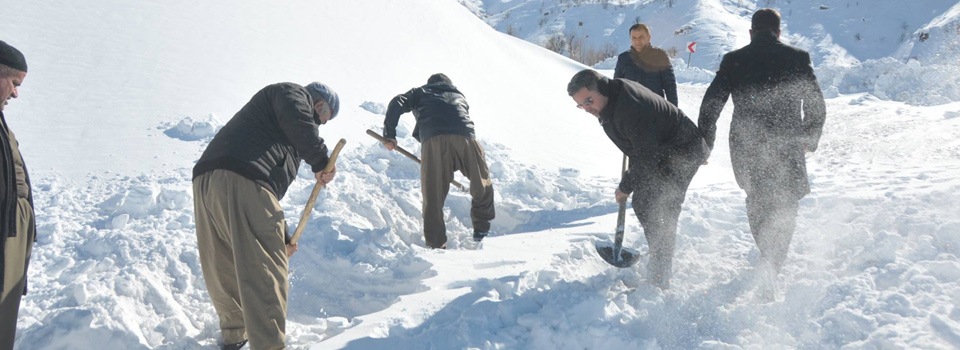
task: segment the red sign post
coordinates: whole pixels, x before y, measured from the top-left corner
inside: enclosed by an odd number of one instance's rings
[[[689,53],[688,56],[688,63],[687,67],[689,67],[690,63],[690,60],[692,56],[692,53],[696,52],[696,50],[697,42],[691,42],[687,44],[687,49]]]

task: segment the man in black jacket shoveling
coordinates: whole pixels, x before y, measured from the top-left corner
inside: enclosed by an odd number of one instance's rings
[[[27,282],[27,270],[33,245],[36,240],[35,217],[29,176],[16,139],[13,132],[9,129],[3,110],[9,99],[18,98],[18,88],[23,82],[27,74],[27,66],[24,56],[20,51],[0,40],[0,128],[0,150],[0,229],[0,307],[0,350],[13,349],[15,337],[18,313],[22,295],[26,294]]]
[[[632,206],[643,227],[650,253],[647,278],[650,283],[662,288],[669,287],[676,236],[677,223],[686,191],[694,175],[708,156],[709,151],[695,124],[680,111],[676,106],[633,81],[622,79],[609,79],[592,70],[586,69],[575,74],[567,88],[568,93],[581,109],[597,117],[603,130],[619,149],[629,157],[629,169],[614,193],[617,203],[623,203],[629,194],[633,193]]]
[[[445,74],[439,73],[429,77],[427,84],[410,90],[393,98],[389,104],[384,121],[384,146],[391,151],[396,148],[396,128],[400,117],[403,113],[412,112],[417,121],[412,136],[422,143],[421,186],[423,201],[422,212],[425,242],[430,248],[444,248],[447,240],[442,209],[455,171],[459,171],[470,180],[470,192],[472,196],[471,218],[474,230],[473,240],[479,242],[486,236],[490,228],[490,222],[495,216],[493,187],[483,148],[475,138],[474,125],[468,114],[469,107],[463,95]]]
[[[252,349],[285,349],[285,324],[288,289],[288,259],[297,249],[292,245],[279,201],[296,178],[301,159],[310,165],[318,183],[327,184],[335,177],[335,168],[329,173],[323,171],[329,160],[327,147],[319,136],[318,127],[337,116],[339,101],[337,94],[323,83],[314,82],[305,87],[292,83],[279,83],[264,87],[220,130],[208,146],[193,170],[195,216],[200,261],[207,288],[220,320],[224,349],[239,349],[249,340]]]
[[[738,184],[746,193],[746,205],[750,229],[761,254],[761,267],[776,275],[784,262],[795,227],[799,200],[810,191],[806,170],[804,153],[816,150],[825,120],[825,103],[814,73],[808,52],[780,43],[780,14],[774,9],[760,9],[752,16],[751,44],[725,55],[716,76],[706,92],[702,102],[698,125],[708,144],[712,149],[716,136],[716,123],[729,96],[733,96],[734,109],[730,131],[730,152],[734,174]]]

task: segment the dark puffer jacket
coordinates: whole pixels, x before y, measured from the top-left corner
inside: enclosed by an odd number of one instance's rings
[[[313,101],[305,88],[295,83],[278,83],[263,88],[220,130],[203,153],[193,170],[194,177],[216,169],[222,169],[232,171],[259,184],[276,195],[278,199],[282,199],[288,187],[296,177],[301,159],[311,166],[313,172],[322,171],[329,161],[327,148],[319,134],[320,119],[316,114]]]
[[[402,114],[412,111],[416,121],[413,137],[419,141],[423,142],[433,136],[447,134],[475,137],[474,124],[469,116],[469,106],[463,94],[453,85],[442,83],[434,83],[414,88],[403,94],[398,95],[389,103],[384,122],[384,138],[396,139],[396,127]]]
[[[608,103],[600,114],[600,122],[606,134],[630,160],[629,173],[621,182],[620,189],[624,194],[639,190],[653,190],[660,186],[663,179],[681,179],[678,173],[697,168],[709,156],[709,150],[696,125],[675,106],[658,97],[635,82],[623,79],[610,79],[602,78],[598,85],[599,92],[608,98]],[[688,184],[682,183],[675,186],[685,191]]]
[[[639,54],[633,48],[620,54],[618,58],[614,73],[614,78],[621,78],[631,80],[639,83],[656,94],[667,99],[673,106],[678,106],[677,84],[673,68],[665,51],[659,48],[647,45]]]

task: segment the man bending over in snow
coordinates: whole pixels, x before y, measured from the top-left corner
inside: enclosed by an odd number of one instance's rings
[[[603,130],[621,151],[629,157],[629,169],[614,193],[617,203],[623,203],[629,194],[633,193],[632,206],[644,230],[650,253],[647,281],[661,288],[668,288],[675,245],[677,224],[686,191],[693,177],[710,153],[695,124],[674,105],[636,82],[624,79],[609,79],[592,70],[587,69],[576,73],[568,85],[567,91],[579,108],[597,117]]]
[[[468,114],[469,106],[463,95],[445,74],[440,73],[430,76],[427,84],[396,96],[389,104],[384,121],[384,146],[391,151],[396,148],[396,129],[400,115],[411,111],[416,119],[413,137],[422,143],[421,186],[423,201],[422,210],[424,233],[427,246],[434,248],[444,248],[447,240],[442,209],[455,171],[459,171],[470,180],[470,192],[472,196],[471,218],[473,223],[475,241],[479,242],[486,236],[490,228],[490,221],[495,218],[494,201],[494,192],[483,148],[475,139],[474,125]]]
[[[302,159],[310,165],[317,181],[325,185],[333,180],[336,170],[322,172],[329,160],[327,148],[317,129],[337,115],[339,102],[337,94],[324,84],[314,82],[305,87],[292,83],[279,83],[264,87],[221,129],[210,143],[193,169],[195,216],[200,262],[208,291],[220,320],[224,350],[238,350],[249,340],[252,349],[285,349],[285,323],[288,289],[288,259],[298,248],[292,245],[279,201],[296,176]]]

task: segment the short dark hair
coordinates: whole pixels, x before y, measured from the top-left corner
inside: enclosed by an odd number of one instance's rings
[[[779,32],[780,29],[781,17],[780,13],[776,10],[771,8],[764,8],[755,12],[752,18],[752,29],[754,32],[767,31]]]
[[[604,77],[597,72],[591,69],[584,69],[574,75],[568,84],[567,89],[568,95],[572,96],[585,87],[589,91],[598,92],[598,82]]]
[[[648,34],[650,34],[650,27],[643,23],[636,23],[629,28],[629,32],[632,32],[636,30],[642,30],[646,32]]]
[[[428,78],[427,84],[431,84],[438,83],[452,84],[452,82],[450,78],[449,77],[442,73],[437,73],[432,75]]]

